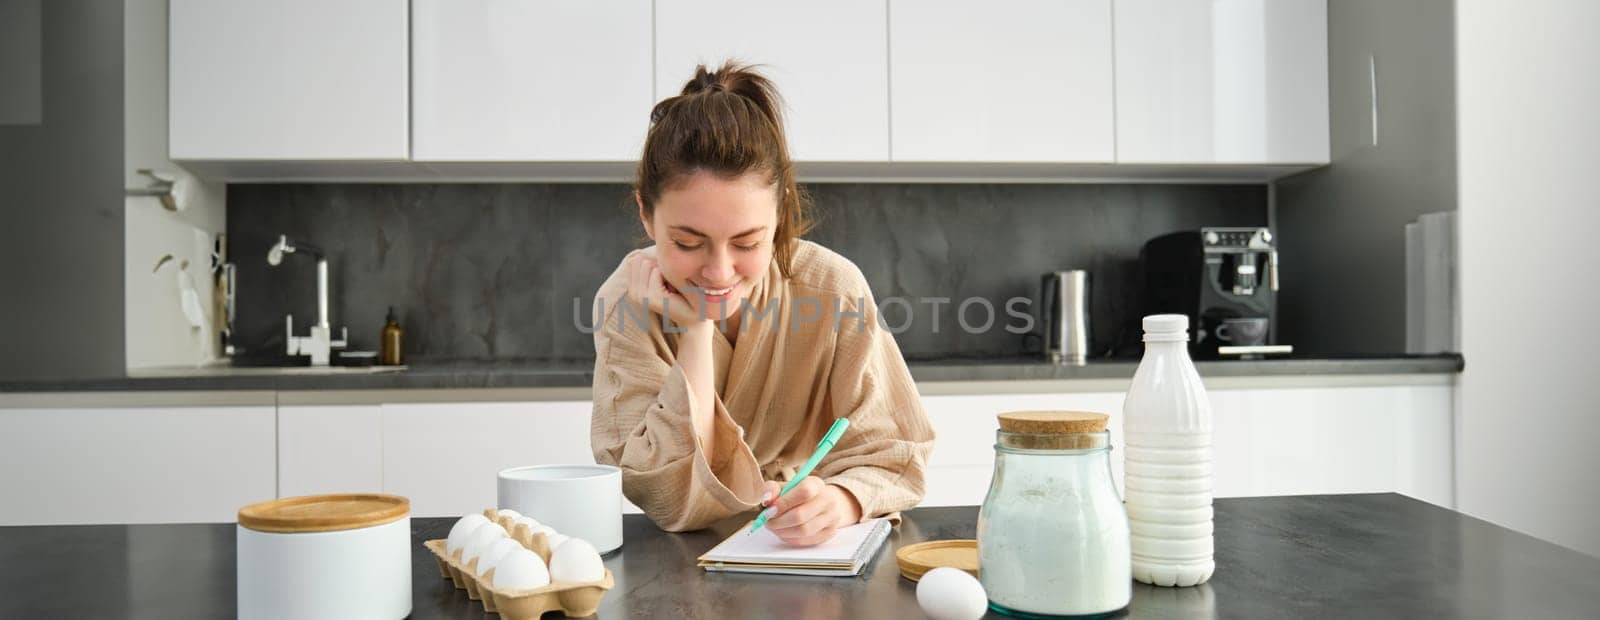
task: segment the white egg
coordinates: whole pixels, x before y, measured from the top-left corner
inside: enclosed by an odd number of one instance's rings
[[[503,528],[494,522],[486,522],[471,532],[463,544],[461,562],[467,564],[487,550],[496,541],[508,536]]]
[[[496,514],[500,517],[509,517],[514,521],[524,515],[512,509],[499,509]]]
[[[552,552],[566,542],[573,539],[569,536],[551,531],[546,534],[549,545]]]
[[[475,529],[489,520],[481,514],[470,514],[459,519],[452,527],[446,539],[446,548],[447,554],[453,554],[462,547],[468,535]]]
[[[550,575],[548,569],[538,555],[526,549],[518,549],[510,552],[497,563],[492,583],[494,590],[519,590],[543,587],[550,584]]]
[[[539,522],[530,517],[524,516],[521,516],[514,518],[514,524],[526,525],[532,532],[536,532],[543,527]]]
[[[599,553],[589,542],[576,538],[569,538],[560,545],[555,547],[550,560],[549,570],[552,581],[556,583],[582,583],[598,581],[604,578],[605,569]]]
[[[950,567],[937,567],[924,574],[917,585],[916,594],[919,605],[926,615],[934,620],[977,620],[985,615],[987,608],[986,592],[978,580],[962,570]]]
[[[493,543],[479,556],[476,570],[477,576],[482,576],[504,559],[510,553],[519,549],[524,549],[521,544],[510,538],[501,538]]]

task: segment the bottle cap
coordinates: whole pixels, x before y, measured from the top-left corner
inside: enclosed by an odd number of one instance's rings
[[[388,308],[386,320],[388,322],[393,323],[397,321],[394,308],[393,306],[389,306]]]
[[[1145,334],[1144,340],[1148,342],[1153,341],[1187,341],[1189,322],[1189,316],[1180,314],[1158,314],[1145,316],[1143,320],[1143,327]]]

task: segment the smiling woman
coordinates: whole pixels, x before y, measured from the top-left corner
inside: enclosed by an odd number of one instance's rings
[[[764,506],[772,516],[767,525],[781,538],[797,545],[828,541],[837,528],[912,507],[920,501],[933,433],[893,336],[880,326],[872,294],[860,270],[846,258],[800,238],[810,227],[807,200],[797,185],[784,134],[777,91],[769,81],[749,68],[730,63],[712,71],[702,65],[680,94],[656,104],[634,188],[641,224],[654,245],[630,253],[597,292],[594,318],[596,357],[591,439],[597,461],[622,468],[624,493],[662,528],[675,531],[702,528],[722,518]],[[775,497],[837,418],[850,419],[850,429],[824,462],[787,494]],[[655,320],[625,320],[631,312]]]

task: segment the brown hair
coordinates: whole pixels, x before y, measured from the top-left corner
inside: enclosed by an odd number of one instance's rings
[[[661,101],[651,111],[651,121],[634,187],[646,216],[653,216],[654,207],[662,192],[697,172],[709,172],[730,180],[752,172],[764,175],[778,190],[777,226],[774,235],[774,258],[784,276],[789,278],[797,240],[812,228],[809,200],[798,187],[783,128],[781,113],[782,102],[773,83],[750,67],[730,60],[713,71],[701,64],[679,95]]]

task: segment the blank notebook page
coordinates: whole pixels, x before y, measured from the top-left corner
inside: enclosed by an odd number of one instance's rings
[[[765,526],[754,532],[748,532],[748,524],[743,527],[703,556],[703,560],[723,562],[772,563],[841,563],[848,564],[854,561],[863,544],[884,519],[875,519],[837,530],[833,538],[825,543],[808,547],[793,546],[783,542]]]

